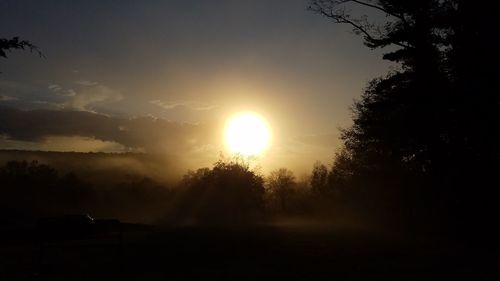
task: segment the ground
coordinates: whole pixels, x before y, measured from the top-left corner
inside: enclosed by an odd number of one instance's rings
[[[134,226],[123,225],[123,237],[113,234],[81,239],[58,240],[44,243],[43,248],[29,229],[22,232],[4,232],[0,247],[0,280],[196,280],[433,280],[500,280],[500,260],[494,250],[467,248],[451,243],[412,239],[401,239],[396,235],[376,235],[369,232],[340,230],[334,227],[307,227],[287,225],[231,228]]]

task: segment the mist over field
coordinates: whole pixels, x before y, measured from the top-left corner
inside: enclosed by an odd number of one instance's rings
[[[135,178],[146,177],[165,184],[173,184],[179,181],[184,173],[188,170],[188,166],[177,158],[172,156],[164,155],[157,155],[142,153],[130,153],[78,152],[56,152],[34,151],[4,150],[0,150],[0,164],[3,165],[10,161],[36,161],[41,164],[46,164],[56,169],[63,174],[71,172],[82,178],[93,183],[115,183],[128,177]]]
[[[380,226],[348,208],[344,208],[339,204],[333,207],[331,199],[322,199],[320,193],[327,180],[326,166],[319,164],[311,169],[317,173],[297,178],[291,170],[282,169],[266,174],[251,167],[247,161],[240,159],[222,159],[207,168],[183,170],[179,161],[141,153],[92,153],[21,151],[4,150],[0,152],[0,176],[4,184],[0,189],[3,198],[2,211],[4,219],[14,224],[30,224],[41,218],[87,213],[97,218],[115,218],[125,222],[178,226],[219,225],[247,226],[264,224],[288,228],[336,228],[381,230]],[[244,202],[253,197],[246,207]]]
[[[492,1],[448,0],[188,0],[71,1],[0,0],[0,280],[148,281],[153,280],[356,280],[500,280],[500,176],[500,42],[497,38],[500,17]]]

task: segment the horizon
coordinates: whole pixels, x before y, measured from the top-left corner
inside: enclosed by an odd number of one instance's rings
[[[123,151],[136,150],[188,158],[196,162],[190,168],[207,166],[216,161],[220,152],[230,153],[224,144],[223,125],[232,116],[244,111],[254,111],[264,117],[272,130],[273,142],[260,157],[261,166],[268,171],[282,167],[284,162],[297,173],[306,173],[317,160],[329,164],[340,147],[338,128],[351,125],[349,107],[367,85],[367,81],[384,73],[390,65],[380,59],[383,53],[379,50],[368,50],[359,45],[360,39],[350,34],[347,27],[335,25],[307,10],[308,1],[253,1],[249,4],[222,0],[215,3],[186,4],[182,1],[159,1],[115,3],[107,1],[89,1],[67,5],[57,1],[42,3],[35,1],[2,1],[0,8],[0,34],[30,39],[42,51],[44,59],[22,52],[9,52],[9,60],[2,60],[0,79],[0,112],[7,107],[20,110],[15,117],[0,113],[0,117],[7,126],[0,131],[0,147],[15,149],[38,149],[52,151]],[[31,127],[13,128],[33,110],[73,111],[75,116],[56,117],[64,128],[48,128],[44,131],[30,132]],[[87,122],[93,122],[77,112],[88,112],[126,124],[106,128],[110,133],[100,132],[101,128],[88,128]],[[146,122],[147,118],[164,120],[174,125],[193,124],[191,132]],[[136,119],[146,128],[133,128],[129,121]],[[232,16],[237,11],[245,11],[245,17]],[[156,136],[154,140],[140,139],[144,135]],[[177,139],[172,149],[169,138]],[[121,137],[126,129],[129,141]],[[379,13],[369,11],[371,16],[380,17]],[[39,128],[51,125],[33,124]]]
[[[495,39],[500,20],[492,3],[463,0],[213,0],[123,1],[109,0],[0,0],[0,280],[174,280],[500,280],[500,230],[496,224],[500,213],[500,73],[500,45]]]

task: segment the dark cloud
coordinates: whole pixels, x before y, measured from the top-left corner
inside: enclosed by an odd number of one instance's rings
[[[183,153],[193,151],[211,144],[215,139],[215,130],[206,124],[194,124],[173,122],[151,117],[141,117],[128,119],[115,117],[83,111],[31,110],[27,111],[0,106],[0,134],[12,140],[38,142],[52,136],[76,136],[94,138],[98,140],[115,142],[132,149],[142,149],[149,152]]]

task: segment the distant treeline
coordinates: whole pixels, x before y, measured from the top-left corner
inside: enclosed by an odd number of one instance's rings
[[[11,161],[0,167],[0,207],[3,224],[13,226],[45,217],[88,213],[98,218],[115,218],[129,222],[172,224],[236,225],[271,222],[277,219],[294,217],[315,218],[331,221],[354,217],[346,204],[341,204],[341,197],[329,188],[333,171],[320,163],[315,164],[312,174],[305,180],[299,182],[291,171],[284,168],[276,170],[265,176],[251,169],[247,162],[237,159],[219,160],[210,168],[202,168],[195,171],[188,171],[180,182],[175,184],[160,183],[150,178],[132,175],[118,179],[113,182],[99,181],[93,182],[78,175],[78,171],[62,173],[48,165],[33,161]]]
[[[0,165],[4,165],[10,161],[37,161],[41,164],[46,164],[57,170],[62,174],[73,172],[88,181],[101,184],[116,184],[119,180],[129,176],[152,178],[159,182],[166,183],[171,183],[177,181],[181,177],[188,167],[179,159],[170,155],[127,152],[117,153],[91,152],[67,152],[45,151],[17,150],[10,150],[0,149]]]
[[[2,209],[2,217],[4,222],[10,221],[14,223],[21,222],[25,219],[34,219],[42,217],[87,213],[93,214],[106,218],[119,218],[125,220],[147,222],[159,216],[160,209],[172,198],[172,192],[167,187],[150,179],[131,176],[114,180],[118,183],[93,183],[79,176],[75,172],[60,173],[49,165],[39,163],[35,161],[30,162],[24,161],[10,161],[0,168],[0,209]]]

